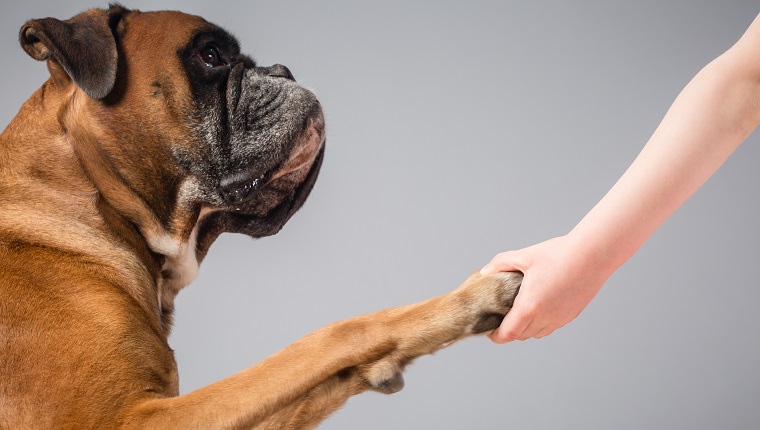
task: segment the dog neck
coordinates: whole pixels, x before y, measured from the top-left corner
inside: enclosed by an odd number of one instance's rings
[[[150,251],[151,257],[149,264],[160,269],[153,276],[153,293],[157,300],[157,308],[166,331],[170,329],[176,294],[197,276],[199,265],[197,246],[198,227],[203,217],[213,210],[200,207],[193,199],[197,186],[191,177],[184,178],[178,188],[174,207],[168,219],[161,219],[148,203],[130,187],[109,160],[102,144],[103,134],[96,122],[81,123],[88,115],[76,114],[77,104],[76,100],[68,105],[68,111],[61,114],[69,139],[79,162],[101,197],[117,213],[134,225]]]
[[[203,209],[192,201],[194,184],[191,178],[185,179],[180,186],[171,219],[161,219],[115,170],[100,146],[98,123],[84,112],[84,94],[74,92],[66,103],[46,103],[44,86],[21,108],[40,111],[49,105],[63,106],[55,112],[50,112],[43,127],[22,123],[22,115],[17,116],[0,137],[0,217],[0,241],[21,241],[77,255],[102,265],[104,276],[127,292],[145,311],[165,335],[169,333],[176,294],[196,277],[199,264],[196,248],[198,224],[211,209]]]

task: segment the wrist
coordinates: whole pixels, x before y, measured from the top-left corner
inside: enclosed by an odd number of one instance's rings
[[[601,278],[602,282],[614,273],[626,260],[619,257],[616,249],[601,238],[595,237],[589,234],[585,234],[581,231],[575,229],[563,237],[568,247],[568,255],[571,255],[574,261],[574,266],[579,267],[587,268],[587,273]]]

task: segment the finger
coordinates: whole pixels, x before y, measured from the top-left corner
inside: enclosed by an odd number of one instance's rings
[[[531,320],[528,316],[523,314],[518,306],[513,308],[507,314],[499,327],[487,336],[495,343],[502,344],[521,339],[523,333],[530,324]]]
[[[481,275],[487,275],[499,272],[514,271],[522,271],[522,266],[524,266],[519,260],[517,253],[513,251],[506,251],[508,252],[503,252],[494,256],[492,260],[481,269]]]
[[[551,332],[548,328],[545,323],[539,321],[534,319],[531,322],[519,336],[517,340],[527,340],[533,338],[538,338],[543,337],[541,334],[548,329],[548,335]]]
[[[555,329],[548,326],[545,326],[538,332],[532,337],[537,338],[542,338],[551,334],[555,331]]]

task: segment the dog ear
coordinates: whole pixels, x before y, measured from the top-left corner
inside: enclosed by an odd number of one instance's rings
[[[85,12],[65,21],[52,18],[29,20],[20,30],[19,38],[22,48],[33,58],[40,61],[49,60],[49,68],[54,76],[59,64],[69,79],[73,80],[86,94],[94,99],[101,99],[107,96],[115,86],[118,58],[115,30],[126,10],[116,4],[108,10],[96,9]]]

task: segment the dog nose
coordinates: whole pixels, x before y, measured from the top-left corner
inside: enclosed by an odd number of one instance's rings
[[[286,66],[280,64],[276,64],[270,67],[264,68],[262,69],[267,76],[284,78],[286,79],[295,81],[294,77],[290,71]]]

